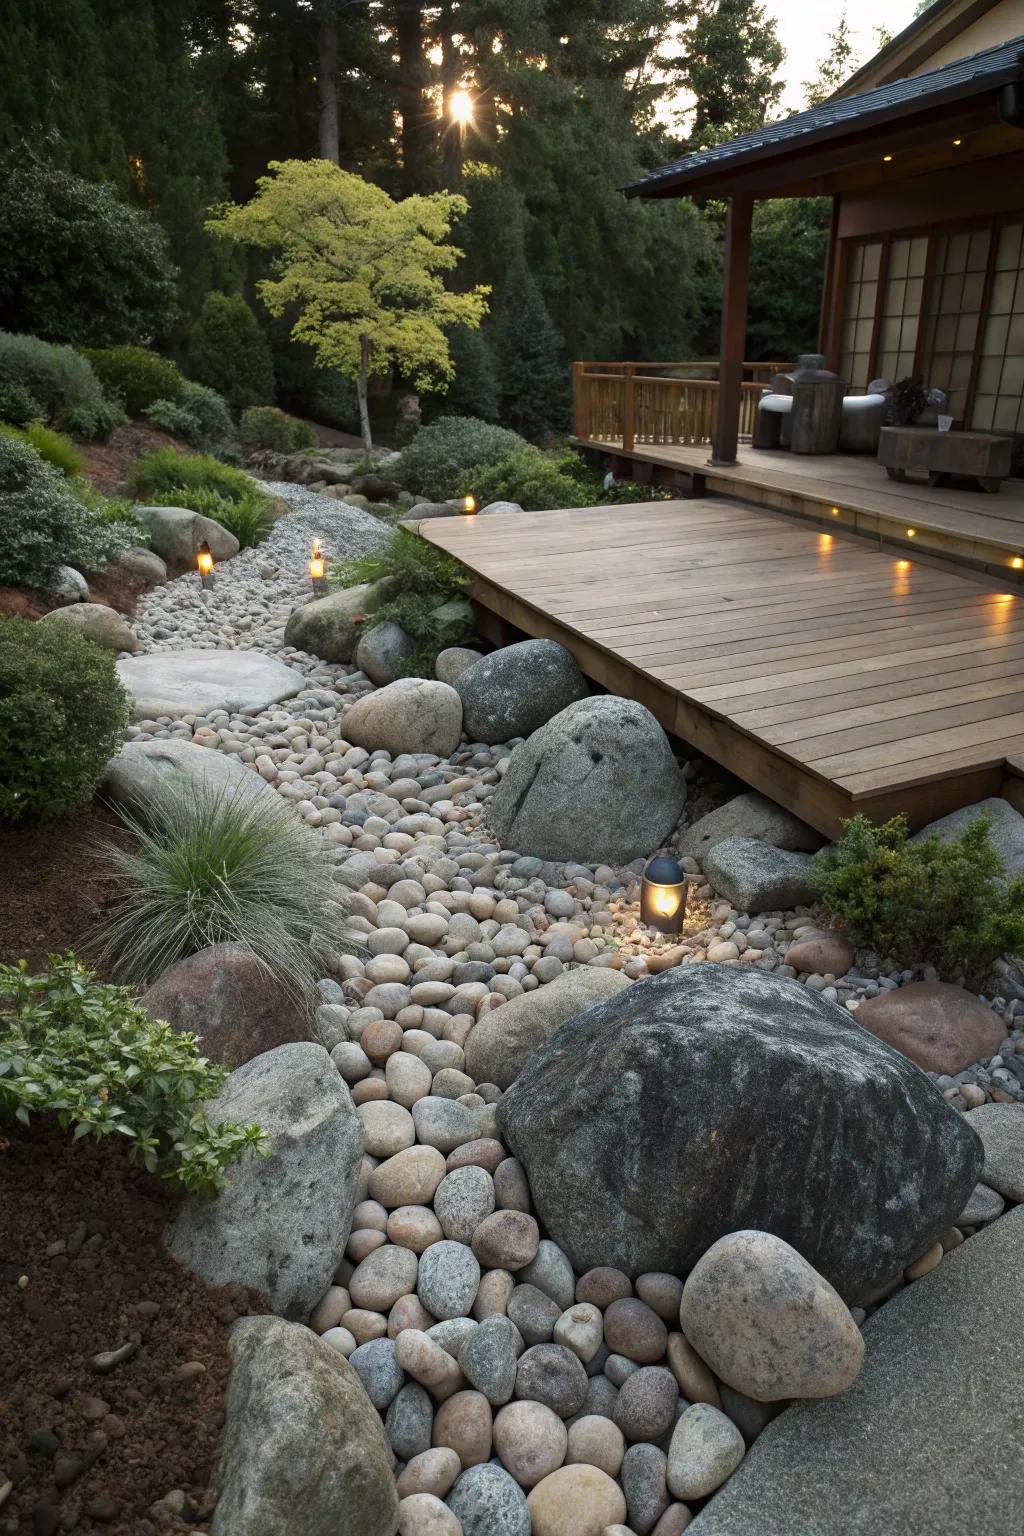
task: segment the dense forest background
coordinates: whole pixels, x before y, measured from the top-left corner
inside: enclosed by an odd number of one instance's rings
[[[179,351],[210,290],[252,297],[257,270],[203,227],[208,210],[225,199],[245,200],[270,161],[324,155],[399,195],[442,188],[462,192],[470,206],[454,235],[465,254],[457,282],[492,286],[491,313],[482,330],[452,337],[458,373],[447,407],[495,413],[505,372],[533,353],[562,378],[571,358],[667,359],[716,355],[722,209],[713,204],[626,202],[619,190],[649,167],[777,116],[783,50],[758,0],[198,0],[16,0],[0,19],[0,157],[59,166],[91,181],[110,183],[163,226],[178,273],[178,315],[153,342]],[[756,358],[788,357],[815,342],[828,205],[810,201],[758,208],[748,351]],[[274,348],[279,390],[287,397],[308,392],[310,370],[281,325],[260,314]],[[843,24],[825,44],[820,79],[806,85],[809,101],[828,93],[853,66]],[[474,121],[459,128],[446,108],[459,88],[474,98]]]

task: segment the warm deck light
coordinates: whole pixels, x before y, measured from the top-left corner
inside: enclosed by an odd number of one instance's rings
[[[831,509],[831,514],[834,518],[839,516],[839,511],[838,507],[833,506]]]
[[[915,528],[908,527],[905,531],[907,538],[912,539],[916,537],[916,532],[917,532]]]
[[[466,126],[472,122],[474,114],[474,100],[468,91],[464,89],[455,90],[449,99],[449,114],[452,120],[461,126]]]
[[[644,870],[641,886],[641,922],[666,934],[681,933],[686,913],[687,880],[679,863],[670,857],[663,856],[651,859]]]
[[[204,588],[213,585],[214,559],[207,541],[203,541],[198,548],[196,557],[201,583]]]
[[[882,157],[884,163],[891,163],[893,159],[893,154],[887,154]]]
[[[318,539],[313,541],[308,570],[314,590],[320,595],[325,595],[327,588],[325,577],[325,564]]]
[[[954,147],[959,147],[962,143],[962,138],[955,138],[952,142]]]
[[[465,513],[470,514],[475,513],[477,508],[476,498],[472,495],[468,495],[462,498],[462,508]]]
[[[1024,558],[1019,556],[1012,558],[1011,565],[1013,569],[1018,570],[1024,569]]]

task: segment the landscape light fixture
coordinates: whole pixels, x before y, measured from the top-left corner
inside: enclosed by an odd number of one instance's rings
[[[641,921],[647,926],[666,934],[675,935],[681,933],[686,914],[688,881],[679,863],[669,856],[659,856],[651,859],[646,865],[641,882]]]
[[[1017,556],[1012,559],[1011,564],[1012,568],[1016,570],[1020,570],[1024,569],[1024,558]]]
[[[199,545],[196,556],[197,567],[203,589],[213,586],[214,574],[214,558],[208,543],[204,541]]]
[[[318,540],[314,540],[308,569],[314,591],[319,596],[326,595],[328,590],[325,575],[325,564],[320,545]]]
[[[906,530],[906,536],[908,539],[912,539],[916,537],[916,529],[909,526]]]
[[[477,508],[476,498],[472,495],[466,495],[460,499],[463,512],[467,514],[472,514],[476,512]]]

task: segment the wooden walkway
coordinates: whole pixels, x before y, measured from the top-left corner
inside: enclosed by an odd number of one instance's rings
[[[486,518],[430,519],[418,524],[421,535],[458,558],[475,573],[473,595],[496,639],[509,627],[566,643],[590,678],[612,691],[647,704],[663,726],[832,837],[857,809],[877,819],[905,810],[914,825],[1000,790],[1024,748],[1024,598],[984,579],[894,556],[850,535],[820,533],[790,518],[717,498]]]
[[[697,478],[695,486],[702,491],[731,495],[775,510],[793,512],[831,526],[843,527],[908,549],[922,549],[999,574],[1016,586],[1024,581],[1024,553],[1024,480],[1008,479],[996,495],[969,486],[929,488],[924,482],[893,482],[871,455],[798,456],[787,452],[756,450],[741,443],[737,465],[711,468],[709,446],[637,445],[627,457],[635,464]],[[579,446],[616,456],[622,454],[618,443],[576,440]]]

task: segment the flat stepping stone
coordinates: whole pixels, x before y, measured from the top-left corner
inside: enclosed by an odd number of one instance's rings
[[[154,653],[127,658],[116,663],[120,679],[133,701],[133,719],[150,719],[166,716],[177,718],[189,713],[202,714],[218,708],[230,711],[260,710],[297,694],[305,683],[302,676],[278,660],[255,651],[189,649]]]
[[[1024,1523],[1024,1396],[1021,1392],[1019,1352],[1007,1330],[1007,1299],[1018,1295],[1024,1258],[1024,1210],[1021,1206],[947,1255],[938,1268],[894,1297],[865,1326],[866,1361],[854,1386],[836,1398],[792,1406],[766,1427],[735,1474],[693,1521],[688,1536],[936,1536],[1004,1536]]]

